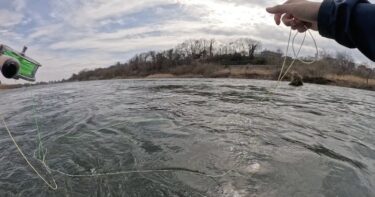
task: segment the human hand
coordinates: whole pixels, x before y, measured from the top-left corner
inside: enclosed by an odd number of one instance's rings
[[[291,27],[293,30],[297,30],[300,32],[304,32],[308,30],[306,29],[318,30],[318,24],[317,20],[319,11],[321,4],[320,2],[313,2],[305,0],[289,0],[283,4],[272,7],[266,8],[267,12],[275,15],[274,18],[277,25],[278,25],[282,22],[287,26]]]

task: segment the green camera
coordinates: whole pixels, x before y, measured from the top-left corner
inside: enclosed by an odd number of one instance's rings
[[[18,52],[9,47],[5,45],[0,45],[0,68],[1,72],[5,78],[12,79],[23,79],[29,81],[35,81],[35,75],[41,64],[34,60],[26,56],[25,53],[27,49],[25,46],[22,52]]]

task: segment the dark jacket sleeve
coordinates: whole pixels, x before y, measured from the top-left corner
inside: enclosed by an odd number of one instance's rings
[[[321,35],[325,37],[335,39],[339,43],[350,48],[357,48],[364,54],[373,61],[375,61],[375,5],[365,0],[324,0],[321,6],[318,17],[318,28]]]

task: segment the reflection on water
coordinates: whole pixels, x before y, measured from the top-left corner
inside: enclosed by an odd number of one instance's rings
[[[171,172],[137,173],[118,176],[87,178],[72,178],[53,173],[60,189],[52,192],[27,166],[8,137],[3,126],[0,127],[0,196],[349,196],[375,196],[375,93],[366,91],[326,86],[307,85],[296,89],[283,84],[272,96],[268,93],[275,82],[226,79],[211,80],[203,79],[166,80],[124,80],[71,83],[4,91],[0,95],[0,108],[17,140],[28,156],[32,156],[37,147],[36,127],[33,118],[33,98],[35,103],[44,145],[48,149],[47,162],[50,167],[72,174],[104,173],[118,171],[152,169],[171,169],[177,171]],[[205,177],[196,172],[219,175],[228,172],[227,176],[216,178]],[[32,161],[42,169],[38,161]]]

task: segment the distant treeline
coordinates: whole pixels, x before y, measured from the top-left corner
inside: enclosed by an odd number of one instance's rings
[[[119,62],[115,65],[108,68],[103,68],[92,70],[86,70],[82,71],[78,74],[74,74],[69,80],[77,81],[95,79],[108,79],[118,77],[141,76],[146,76],[155,73],[165,72],[177,67],[198,64],[214,63],[224,65],[229,65],[262,64],[266,64],[266,58],[256,57],[256,53],[260,48],[260,42],[250,39],[240,39],[226,43],[218,42],[213,39],[209,40],[201,39],[199,40],[188,40],[176,46],[175,48],[159,52],[151,51],[136,55],[126,63],[121,63]]]
[[[138,54],[125,63],[118,63],[107,68],[101,68],[93,70],[83,70],[77,74],[73,74],[67,81],[74,81],[97,80],[119,78],[125,78],[144,77],[155,74],[162,73],[167,73],[176,76],[192,76],[215,77],[233,77],[232,74],[226,75],[219,75],[223,69],[240,68],[246,68],[246,72],[252,69],[257,70],[267,70],[270,76],[258,76],[257,78],[275,79],[278,74],[284,57],[281,51],[277,51],[261,50],[261,42],[247,38],[243,38],[228,42],[221,42],[211,39],[188,40],[176,46],[175,48],[159,52],[154,51]],[[369,80],[374,78],[375,69],[371,69],[366,65],[357,65],[350,56],[344,53],[337,53],[335,57],[321,51],[318,61],[310,65],[307,65],[297,62],[293,70],[303,76],[309,82],[315,82],[316,79],[326,79],[326,81],[333,81],[333,76],[353,76],[363,78],[369,85]],[[240,77],[253,78],[249,75],[237,73]],[[292,61],[292,58],[288,57],[288,62]],[[311,59],[308,56],[304,59]]]

